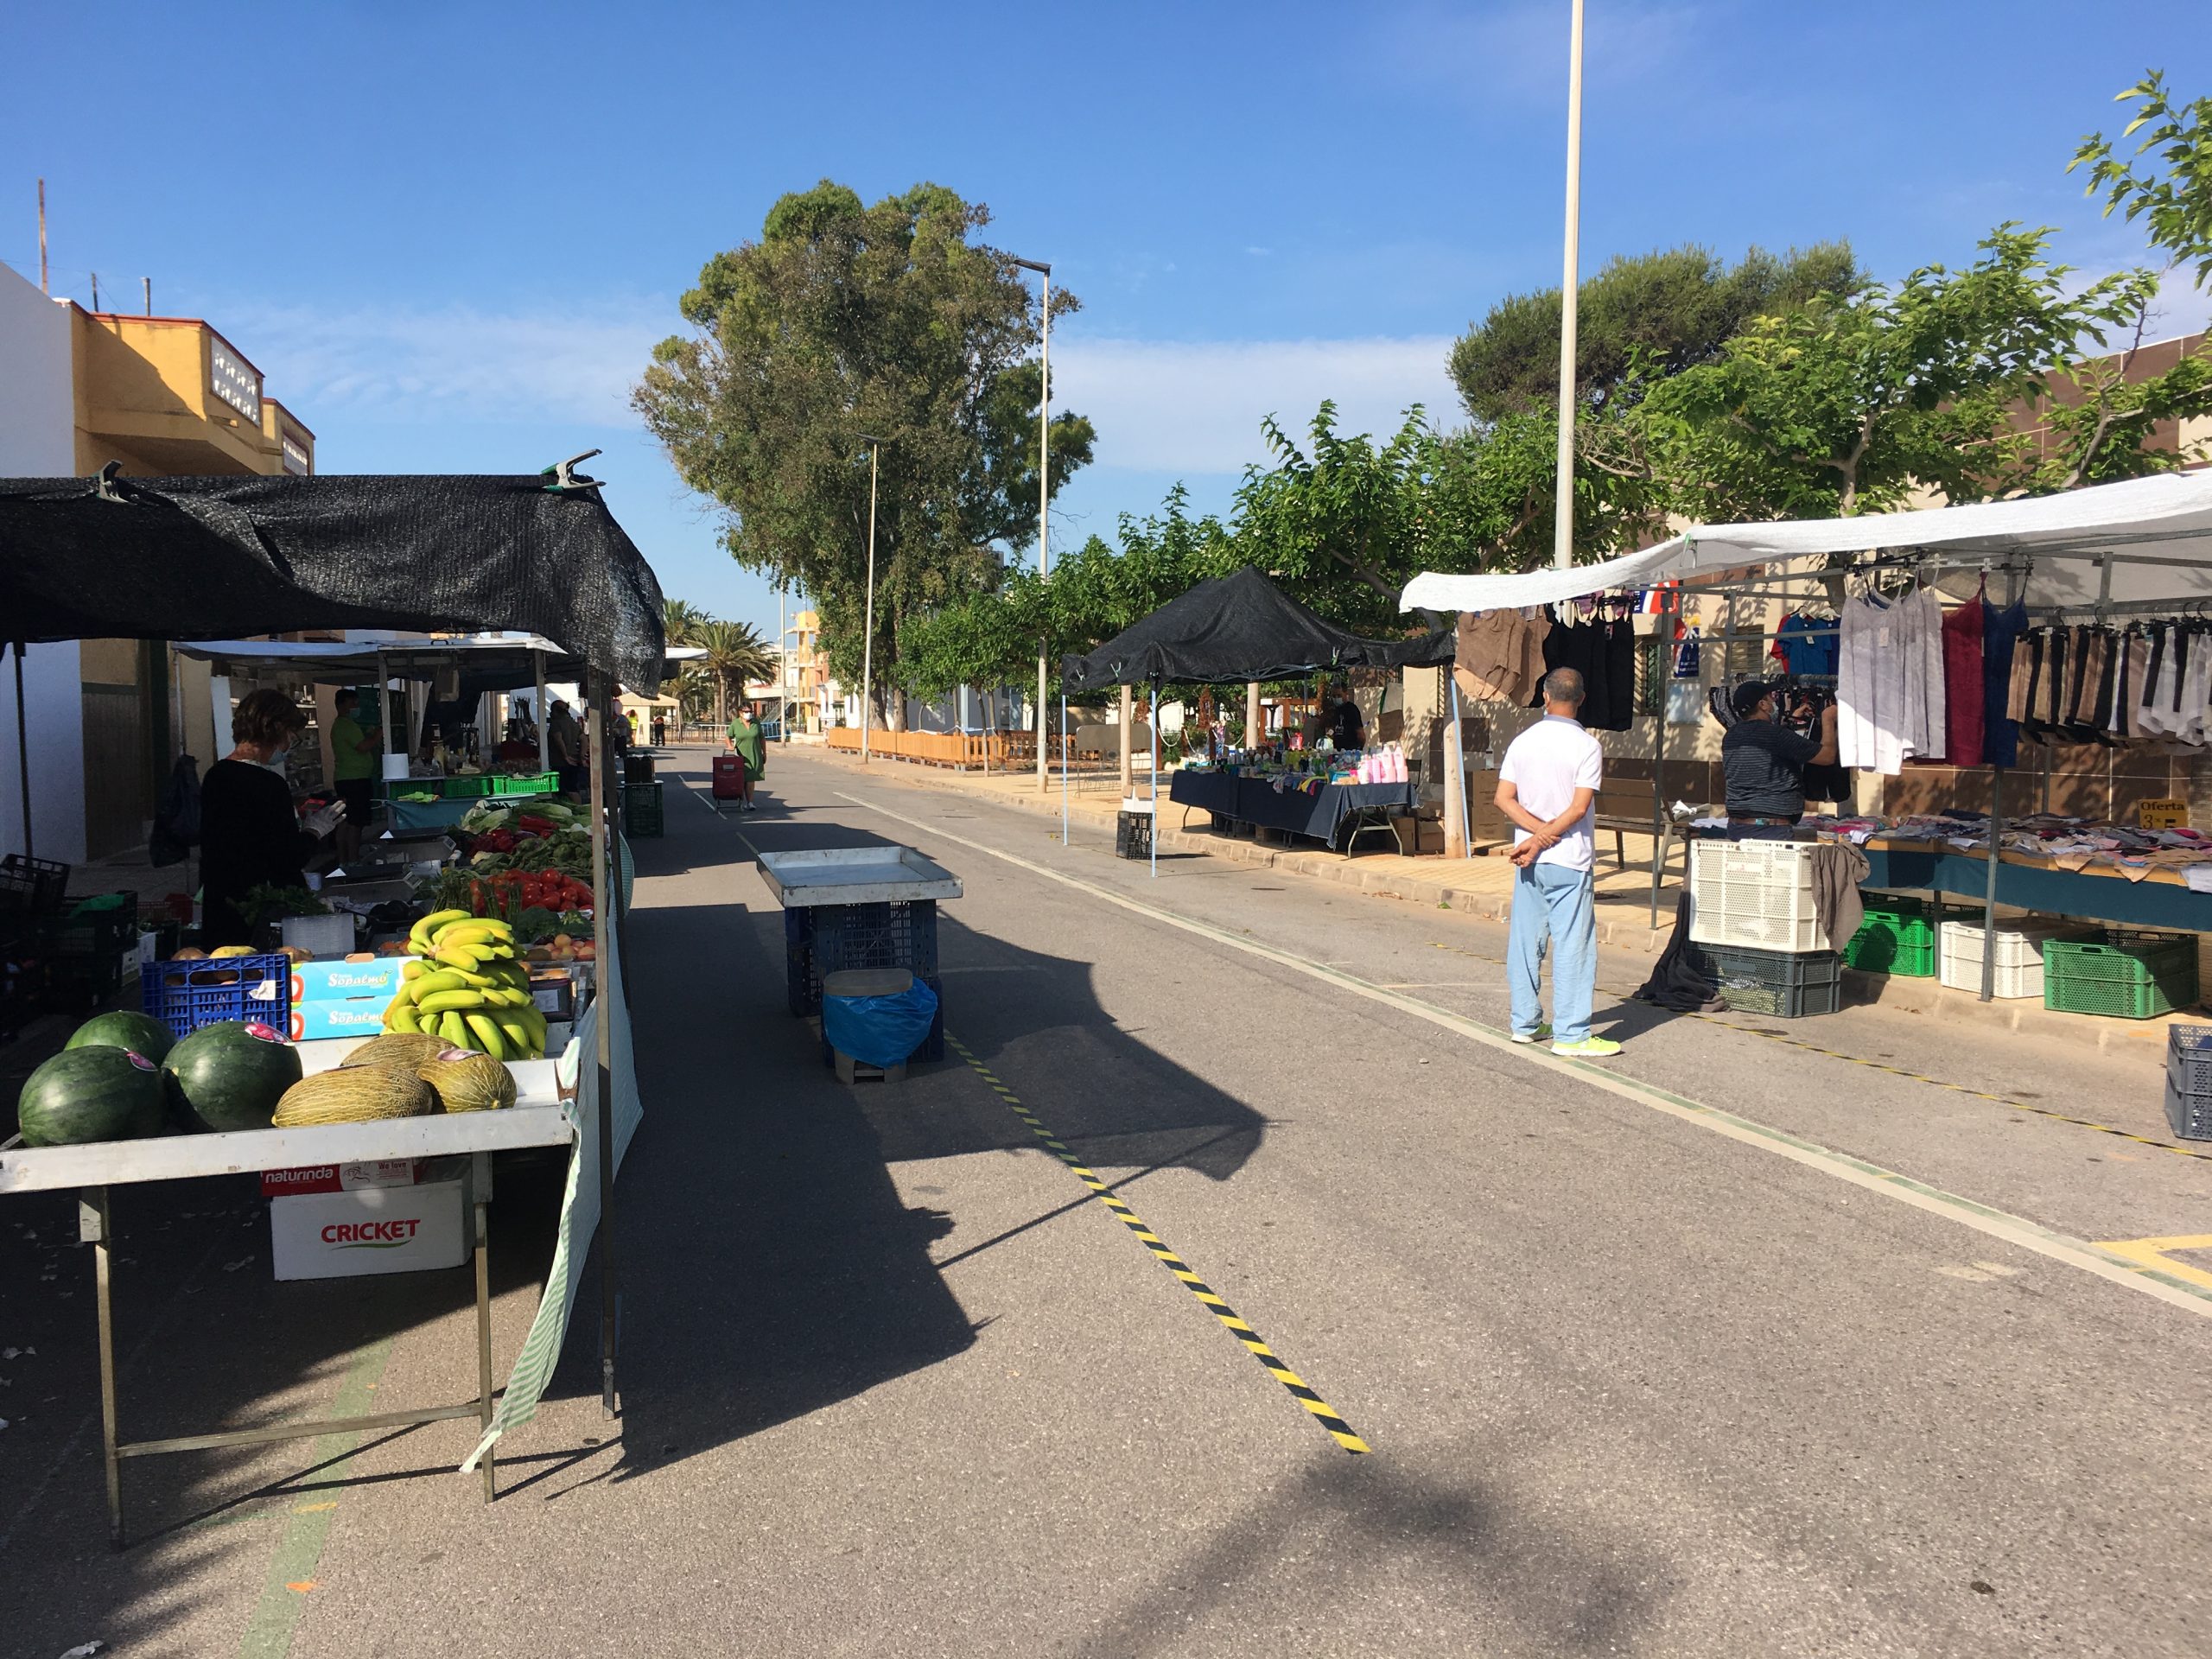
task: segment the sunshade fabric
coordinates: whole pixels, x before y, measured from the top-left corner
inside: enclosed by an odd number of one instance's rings
[[[2024,597],[2031,606],[2070,608],[2094,606],[2101,597],[2101,573],[2092,555],[2113,553],[2108,600],[2120,604],[2212,600],[2212,470],[2167,474],[2039,497],[1841,518],[1732,524],[1700,528],[1640,552],[1601,563],[1508,575],[1459,575],[1425,572],[1403,589],[1400,608],[1474,612],[1554,603],[1589,594],[1821,555],[1923,548],[1962,557],[1981,555],[2024,569]],[[2172,563],[2129,563],[2130,557]]]
[[[1416,639],[1388,641],[1363,639],[1324,620],[1283,593],[1258,569],[1248,566],[1225,576],[1204,581],[1086,655],[1064,658],[1064,687],[1071,695],[1160,679],[1213,684],[1285,678],[1326,669],[1428,665],[1452,660],[1454,637],[1448,631]]]
[[[380,667],[395,678],[422,680],[445,668],[496,683],[495,690],[530,683],[537,669],[537,652],[545,652],[544,672],[549,682],[573,681],[582,664],[552,640],[536,635],[377,641],[311,642],[261,639],[217,639],[179,641],[179,654],[197,660],[293,675],[316,683],[347,685],[373,683]],[[677,676],[683,664],[705,656],[702,647],[671,646],[664,651],[662,675],[639,690]]]
[[[501,628],[535,632],[626,683],[653,684],[663,664],[662,595],[652,569],[593,489],[553,493],[542,476],[327,476],[117,480],[120,501],[102,499],[89,479],[0,479],[0,637],[33,641],[104,637],[181,639],[318,629],[383,628],[428,632]]]

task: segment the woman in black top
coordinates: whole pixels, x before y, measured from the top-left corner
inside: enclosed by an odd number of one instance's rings
[[[344,816],[342,802],[322,809],[302,823],[296,813],[283,768],[283,759],[306,721],[295,704],[281,692],[262,689],[242,699],[232,717],[235,748],[210,767],[201,790],[202,947],[251,944],[251,928],[238,906],[255,886],[303,887],[302,868],[318,842]]]

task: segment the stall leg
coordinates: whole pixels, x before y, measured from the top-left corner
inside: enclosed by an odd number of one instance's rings
[[[1653,862],[1649,895],[1649,925],[1656,933],[1668,847],[1668,810],[1665,801],[1665,770],[1667,714],[1662,684],[1660,708],[1655,723],[1655,754],[1653,773],[1654,824]]]
[[[489,1435],[493,1418],[493,1394],[490,1285],[488,1268],[488,1204],[492,1196],[491,1155],[486,1152],[472,1153],[470,1190],[473,1204],[480,1421],[481,1433]],[[488,1505],[495,1497],[494,1450],[487,1446],[480,1463],[483,1500]]]
[[[125,1543],[118,1446],[118,1388],[112,1318],[110,1197],[106,1187],[87,1189],[79,1198],[79,1239],[93,1245],[104,1458],[111,1548],[120,1550]]]
[[[613,1255],[614,1152],[612,1118],[610,1007],[601,1007],[594,1020],[601,1214],[598,1232],[601,1266],[602,1408],[608,1419],[616,1415],[615,1363],[618,1332],[617,1283]],[[594,788],[588,797],[594,917],[613,918],[614,878],[610,868],[606,727],[609,701],[602,676],[594,671],[591,677],[588,739]],[[619,931],[614,934],[618,961],[621,943]],[[603,977],[595,994],[604,994]]]
[[[1983,1002],[1993,1001],[1997,950],[1995,921],[2001,841],[2001,784],[2004,768],[1993,766],[1985,898],[1983,965],[1979,1000]]]
[[[1060,766],[1063,785],[1063,827],[1062,845],[1064,851],[1068,845],[1070,831],[1070,782],[1066,697],[1064,691],[1060,700],[1060,735],[1061,739]]]

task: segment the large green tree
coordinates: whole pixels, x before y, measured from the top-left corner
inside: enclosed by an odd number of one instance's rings
[[[2122,271],[2082,286],[2046,257],[2050,232],[2004,226],[1980,243],[1981,257],[1963,270],[1929,264],[1892,285],[1872,285],[1847,296],[1822,296],[1777,315],[1758,318],[1713,361],[1652,383],[1633,417],[1649,467],[1683,516],[1703,523],[1852,514],[1899,507],[1923,487],[1961,502],[2018,488],[2030,444],[2012,419],[2017,405],[2044,397],[2050,378],[2082,350],[2139,315],[2156,283],[2150,271]]]
[[[1711,360],[1757,316],[1809,301],[1821,293],[1850,294],[1865,283],[1848,245],[1839,241],[1776,256],[1754,247],[1733,267],[1701,246],[1688,245],[1636,256],[1617,256],[1578,289],[1577,401],[1592,410],[1633,396],[1637,385]],[[1557,408],[1562,308],[1559,287],[1505,297],[1454,344],[1448,366],[1469,416],[1480,424]]]
[[[895,683],[907,621],[995,585],[1005,555],[1035,539],[1039,506],[1039,304],[1007,256],[980,241],[988,210],[929,183],[867,207],[849,188],[827,181],[779,200],[757,239],[709,259],[680,308],[695,332],[662,341],[633,396],[634,404],[686,482],[725,509],[724,543],[741,564],[807,591],[821,614],[831,669],[849,685],[861,681],[869,519],[869,438],[880,443],[875,525],[874,664],[877,684]],[[1052,418],[1050,486],[1054,492],[1091,456],[1092,425],[1065,412]],[[1078,308],[1065,289],[1053,294],[1054,315]]]

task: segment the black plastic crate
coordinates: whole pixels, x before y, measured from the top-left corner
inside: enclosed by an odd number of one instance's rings
[[[1694,945],[1697,964],[1718,983],[1722,998],[1732,1011],[1756,1013],[1783,1018],[1796,1018],[1836,1012],[1841,1002],[1842,956],[1837,952],[1786,952],[1735,947]]]
[[[0,1041],[10,1039],[42,1011],[48,1000],[48,967],[44,948],[22,924],[11,925],[7,913],[0,912]]]
[[[41,918],[49,916],[61,907],[71,866],[65,863],[12,853],[0,858],[0,914]]]
[[[658,837],[664,835],[664,825],[662,783],[657,781],[625,783],[622,792],[622,812],[625,834],[632,839]]]
[[[819,1014],[824,976],[848,969],[904,968],[933,985],[938,973],[937,906],[933,899],[879,904],[803,906],[785,909],[788,1003],[793,1014],[804,1016]]]
[[[1151,856],[1153,845],[1154,816],[1151,812],[1124,810],[1117,814],[1116,844],[1116,855],[1124,859],[1146,860]]]
[[[2177,1025],[2170,1027],[2164,1103],[2170,1126],[2177,1137],[2196,1140],[2212,1140],[2212,1026]]]
[[[136,954],[138,937],[136,893],[126,892],[106,896],[120,901],[106,908],[74,914],[67,912],[48,919],[44,928],[50,945],[48,997],[55,1006],[79,1011],[118,995],[125,962]]]

